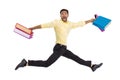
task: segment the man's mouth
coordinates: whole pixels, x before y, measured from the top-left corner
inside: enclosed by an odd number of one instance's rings
[[[61,19],[65,20],[68,18],[64,17]]]

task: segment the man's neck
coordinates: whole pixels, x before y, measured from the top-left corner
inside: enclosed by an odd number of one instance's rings
[[[66,20],[67,21],[61,20],[62,21],[65,23],[69,22]]]

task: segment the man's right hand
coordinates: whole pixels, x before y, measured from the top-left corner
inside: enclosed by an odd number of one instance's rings
[[[39,29],[41,28],[41,25],[39,25],[29,28],[30,30]]]

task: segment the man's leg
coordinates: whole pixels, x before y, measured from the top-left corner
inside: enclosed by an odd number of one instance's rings
[[[19,63],[15,69],[16,70],[20,67],[24,67],[27,63],[29,67],[30,66],[36,66],[43,67],[47,67],[54,63],[59,57],[65,53],[66,49],[66,48],[67,47],[63,46],[56,44],[53,50],[53,54],[45,61],[39,60],[28,60],[28,62],[24,63],[23,62],[22,60],[21,63]],[[25,60],[23,61],[25,62]]]
[[[67,50],[66,51],[63,55],[63,56],[73,60],[82,65],[84,65],[90,67],[91,67],[91,61],[86,61],[82,59],[76,55],[71,52],[72,51]]]
[[[103,64],[104,63],[96,64],[92,64],[91,61],[86,61],[82,59],[76,55],[71,52],[72,51],[67,50],[66,51],[63,55],[63,56],[73,60],[80,64],[87,66],[91,68],[93,72],[98,68],[102,66]]]
[[[28,65],[31,66],[37,66],[44,67],[48,67],[52,64],[62,55],[63,55],[63,54],[65,51],[67,49],[59,45],[56,45],[53,50],[53,54],[45,61],[40,60],[36,61],[32,60],[28,60]]]

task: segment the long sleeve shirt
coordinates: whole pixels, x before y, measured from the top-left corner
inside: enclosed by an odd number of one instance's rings
[[[67,38],[69,33],[71,29],[76,28],[80,26],[84,26],[85,25],[85,21],[80,21],[75,23],[73,22],[69,22],[71,21],[64,22],[61,20],[54,20],[54,21],[42,24],[41,23],[41,28],[54,28],[54,29],[56,36],[56,43],[63,44],[61,45],[66,45],[67,43]]]

